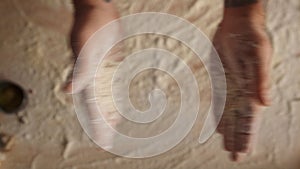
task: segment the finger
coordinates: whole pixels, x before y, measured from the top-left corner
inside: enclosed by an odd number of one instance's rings
[[[63,89],[66,93],[75,94],[80,92],[84,89],[90,84],[91,84],[93,80],[96,75],[97,65],[98,62],[96,57],[89,53],[83,53],[85,54],[81,54],[77,59],[74,68],[75,69],[71,72],[69,80],[68,79]]]
[[[225,132],[225,130],[224,119],[222,118],[219,123],[217,128],[217,132],[221,133],[219,134],[224,134]]]
[[[235,147],[234,148],[235,152],[243,153],[247,153],[251,137],[252,132],[251,131],[252,123],[252,119],[251,115],[247,114],[244,118],[241,114],[245,110],[241,109],[237,112],[236,126],[235,127],[234,142]]]
[[[248,153],[251,148],[252,144],[252,140],[253,136],[251,133],[236,133],[235,140],[235,149],[234,147],[235,152],[244,153]]]
[[[266,67],[268,66],[261,64],[258,63],[256,66],[257,70],[256,71],[256,80],[254,81],[255,85],[254,83],[255,89],[254,87],[255,92],[255,96],[258,102],[263,105],[266,106],[270,104],[269,93],[268,95],[269,89],[269,72]]]
[[[270,45],[265,45],[264,49],[260,49],[262,50],[258,52],[257,61],[253,63],[255,76],[256,77],[253,85],[255,86],[254,88],[255,94],[254,96],[259,103],[265,106],[269,105],[271,101],[269,97],[270,77],[270,63],[271,47],[268,46]]]
[[[89,86],[89,87],[85,88],[83,91],[81,96],[84,101],[86,104],[86,108],[87,112],[83,114],[87,120],[87,130],[89,135],[93,140],[96,143],[106,150],[113,148],[113,144],[115,136],[111,129],[109,128],[115,128],[120,121],[120,117],[113,113],[107,112],[105,111],[100,113],[97,105],[97,101],[94,97],[93,88]]]
[[[108,57],[113,60],[122,60],[120,52],[120,46],[115,47],[114,50],[111,50],[115,43],[120,37],[120,27],[118,23],[115,23],[107,29],[103,29],[92,35],[85,45],[80,51],[74,68],[72,81],[71,82],[66,89],[72,90],[72,93],[78,93],[84,89],[88,84],[92,82],[97,72],[99,64],[101,64],[104,58]]]
[[[238,111],[237,118],[235,133],[235,151],[237,152],[244,153],[248,153],[250,150],[253,144],[253,140],[254,136],[257,132],[258,125],[257,121],[257,117],[258,115],[256,111],[257,111],[256,105],[253,100],[247,99],[246,99],[242,108]]]
[[[215,42],[217,41],[215,40],[214,41],[214,46],[219,56],[216,56],[215,50],[211,52],[211,56],[209,58],[209,68],[212,74],[211,78],[213,79],[211,80],[219,81],[220,77],[222,78],[225,73],[224,71],[226,71],[225,65],[226,65],[224,58],[224,57],[220,51],[220,44]],[[214,119],[217,125],[217,132],[221,133],[219,134],[224,134],[225,130],[225,127],[224,122],[226,121],[225,118],[226,113],[221,114],[218,114],[219,110],[220,104],[222,104],[222,99],[220,99],[220,96],[223,94],[216,93],[218,94],[214,94],[212,100],[213,98],[212,110],[213,108]],[[224,90],[221,88],[223,87],[222,83],[211,83],[212,87],[216,89],[214,92],[220,91]],[[217,39],[218,35],[219,34],[216,34],[215,39]],[[226,80],[224,83],[226,84]],[[221,65],[220,63],[221,60]]]
[[[228,112],[225,112],[227,115],[226,119],[224,119],[224,127],[225,125],[224,132],[224,146],[225,150],[229,151],[230,152],[234,152],[234,147],[235,141],[234,143],[235,135],[234,137],[235,131],[234,133],[235,127],[235,121],[234,112],[232,111]]]
[[[90,59],[86,56],[82,56],[77,60],[76,65],[76,70],[73,70],[68,77],[66,82],[63,87],[63,91],[70,94],[79,92],[87,86],[93,78],[96,72],[95,71],[97,67],[97,65],[93,65],[90,61],[87,60]],[[123,44],[120,44],[113,48],[107,56],[108,60],[112,62],[119,62],[123,60],[124,58],[123,53],[122,55]],[[98,58],[96,56],[94,60]],[[76,82],[76,85],[74,85],[74,82]]]
[[[79,57],[76,62],[74,69],[72,73],[71,80],[68,81],[65,86],[64,89],[67,93],[69,93],[73,94],[81,92],[84,88],[86,88],[88,84],[90,84],[92,80],[95,73],[96,67],[97,66],[90,61],[94,58],[83,56],[85,57]]]
[[[239,153],[237,152],[232,152],[231,155],[231,160],[235,162],[236,162],[240,161],[241,157]]]

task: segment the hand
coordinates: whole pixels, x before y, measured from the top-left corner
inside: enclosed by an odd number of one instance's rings
[[[71,34],[71,46],[76,59],[79,55],[81,50],[87,41],[93,34],[104,26],[108,23],[118,18],[119,16],[117,10],[112,3],[101,3],[93,5],[84,4],[83,2],[79,2],[74,1],[75,5],[74,23]],[[99,58],[91,58],[95,56],[84,53],[86,54],[82,54],[80,62],[77,62],[77,71],[72,75],[73,79],[65,84],[64,90],[68,93],[77,93],[86,87],[86,83],[92,80],[90,76],[91,72],[88,71],[93,70],[93,65],[89,64],[91,60],[99,60]],[[121,32],[112,31],[107,34],[108,38],[113,39],[116,35]],[[106,45],[110,45],[106,38],[101,39],[99,44]],[[72,88],[73,87],[72,83],[76,83],[76,89]]]
[[[264,15],[256,15],[244,17],[244,15],[235,15],[231,12],[227,12],[215,35],[213,43],[219,55],[225,70],[227,82],[227,99],[224,113],[220,123],[219,122],[218,130],[224,137],[224,145],[226,150],[232,153],[232,159],[236,162],[239,158],[239,153],[247,153],[251,148],[256,132],[259,108],[269,105],[270,101],[268,97],[269,83],[269,68],[271,60],[271,46],[264,25]]]
[[[73,72],[72,81],[66,83],[64,90],[68,93],[77,94],[81,97],[77,97],[76,101],[85,108],[80,111],[81,115],[82,125],[87,127],[88,134],[93,140],[95,142],[104,148],[108,149],[113,147],[113,135],[107,131],[107,126],[103,124],[106,123],[102,120],[105,119],[110,126],[114,128],[120,120],[116,117],[112,117],[111,113],[107,112],[102,112],[104,117],[100,118],[97,103],[94,98],[93,92],[94,90],[90,84],[93,79],[93,73],[96,69],[99,58],[103,52],[99,54],[101,50],[101,46],[113,46],[112,42],[119,34],[119,24],[113,24],[117,27],[109,27],[110,29],[104,33],[97,33],[96,39],[93,39],[93,43],[89,44],[88,50],[82,50],[83,47],[92,35],[108,23],[118,18],[118,12],[112,3],[107,3],[103,1],[74,0],[75,6],[75,18],[73,28],[71,34],[71,45],[75,58],[80,57],[76,64],[76,71]],[[108,54],[110,58],[112,53]],[[96,3],[94,4],[88,4],[90,3]],[[119,59],[118,57],[113,59]]]

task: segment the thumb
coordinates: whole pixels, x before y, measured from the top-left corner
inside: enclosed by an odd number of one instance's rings
[[[257,62],[256,61],[254,70],[255,74],[255,78],[256,77],[254,81],[254,91],[255,95],[254,96],[259,103],[264,106],[266,106],[270,105],[271,101],[269,93],[270,87],[270,78],[269,59],[268,61],[269,56],[266,55],[261,57],[265,57],[259,62]]]
[[[81,60],[77,60],[73,71],[70,75],[69,78],[63,87],[63,91],[69,94],[75,94],[80,92],[85,88],[86,88],[89,83],[91,83],[92,77],[93,77],[93,73],[90,67],[94,67],[90,64],[84,62],[86,61]]]

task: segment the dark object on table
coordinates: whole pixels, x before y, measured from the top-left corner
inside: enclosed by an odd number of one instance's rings
[[[25,91],[18,85],[12,82],[8,81],[0,80],[0,111],[4,111],[3,112],[8,114],[15,113],[24,107],[27,101],[27,97]]]

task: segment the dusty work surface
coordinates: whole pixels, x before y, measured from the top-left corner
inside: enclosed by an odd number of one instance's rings
[[[63,93],[60,89],[63,81],[72,67],[72,54],[68,44],[68,34],[72,21],[72,5],[70,1],[58,0],[1,0],[0,5],[1,20],[0,25],[0,68],[1,76],[21,84],[29,93],[29,103],[26,109],[15,115],[0,115],[0,131],[14,136],[14,145],[9,152],[0,152],[1,168],[6,169],[90,169],[94,168],[147,169],[161,168],[166,169],[190,168],[213,169],[268,169],[300,169],[300,95],[299,91],[300,87],[300,4],[299,0],[282,1],[278,0],[270,0],[267,5],[268,13],[268,28],[272,36],[274,48],[274,56],[272,66],[272,92],[273,104],[262,113],[263,118],[254,150],[240,163],[231,163],[226,152],[222,150],[221,135],[215,134],[206,144],[200,145],[197,141],[204,115],[200,116],[198,122],[186,139],[173,149],[159,156],[145,159],[128,159],[113,155],[95,147],[80,127],[72,106],[71,97]],[[123,15],[149,11],[166,12],[185,18],[200,28],[207,36],[211,38],[222,15],[222,7],[221,0],[178,0],[162,1],[156,0],[146,1],[118,0],[117,5]],[[203,108],[201,112],[205,112],[209,104],[209,84],[206,73],[200,61],[193,61],[193,53],[176,41],[163,37],[147,35],[129,39],[130,44],[127,53],[150,47],[157,47],[166,48],[185,59],[193,71],[200,85],[201,103]],[[153,76],[158,76],[156,84],[166,90],[176,90],[176,85],[167,86],[174,83],[169,77],[157,72],[149,71],[137,78],[145,80],[131,84],[138,89],[144,89],[153,83]],[[131,94],[142,100],[131,100],[137,108],[143,109],[147,108],[146,93],[135,89]],[[170,91],[173,96],[173,103],[178,103],[178,93]],[[144,134],[151,134],[158,129],[149,127]],[[178,107],[174,106],[167,110],[171,112]],[[165,125],[170,124],[170,121],[165,121]]]

